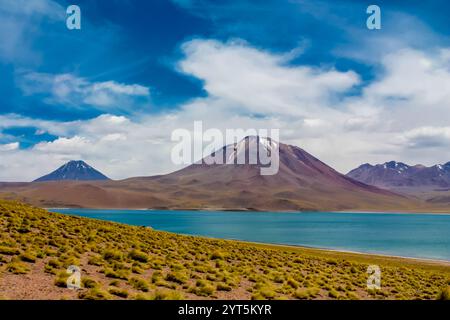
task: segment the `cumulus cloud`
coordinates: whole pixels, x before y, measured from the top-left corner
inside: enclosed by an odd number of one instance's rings
[[[239,108],[243,107],[250,112],[269,114],[279,114],[300,116],[317,112],[319,107],[326,106],[327,101],[337,94],[346,91],[360,82],[357,74],[353,72],[340,72],[334,69],[326,69],[307,66],[289,66],[288,55],[276,55],[256,49],[241,41],[232,41],[224,43],[213,40],[194,40],[182,45],[187,58],[179,64],[180,70],[198,78],[204,80],[204,88],[211,97],[226,99],[229,104]]]
[[[430,106],[435,107],[442,106],[450,100],[450,90],[448,90],[450,82],[450,59],[448,55],[448,50],[441,50],[436,53],[431,55],[416,50],[404,49],[392,54],[387,55],[382,61],[385,72],[381,80],[376,82],[365,89],[365,94],[377,100],[384,99],[398,100],[399,104],[407,100],[413,100],[421,106]]]
[[[377,131],[402,132],[425,126],[440,127],[446,126],[450,121],[449,107],[450,103],[450,61],[447,48],[428,53],[407,48],[387,55],[381,61],[380,69],[376,80],[366,86],[363,90],[362,95],[343,100],[341,104],[355,116],[347,120],[348,127],[355,129],[360,125],[360,130],[364,130],[368,127],[373,128]]]
[[[72,159],[78,157],[74,156],[80,154],[84,148],[88,148],[90,146],[90,142],[85,137],[75,136],[71,138],[59,138],[52,142],[44,142],[36,144],[34,149],[37,151],[47,153],[54,153],[66,155],[70,155]]]
[[[136,84],[124,84],[113,81],[97,82],[91,82],[84,78],[76,76],[72,74],[50,74],[44,73],[29,72],[18,74],[18,85],[25,95],[33,95],[40,94],[44,96],[47,103],[76,107],[89,106],[93,106],[102,110],[126,110],[131,107],[135,107],[135,98],[140,103],[148,101],[150,94],[149,88]]]
[[[0,144],[0,152],[4,151],[8,151],[17,150],[19,147],[19,143],[17,142],[13,142],[15,143],[4,144]]]

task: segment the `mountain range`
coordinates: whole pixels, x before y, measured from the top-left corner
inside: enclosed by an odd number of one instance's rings
[[[80,178],[78,167],[71,165],[71,172],[58,169],[56,174],[51,177],[67,177],[76,172],[73,180],[45,181],[26,183],[0,183],[0,197],[20,200],[43,207],[131,208],[214,210],[314,211],[448,211],[450,201],[425,201],[421,198],[386,189],[384,185],[369,185],[380,180],[374,176],[369,182],[361,181],[369,176],[370,165],[364,165],[348,174],[343,175],[299,147],[279,143],[279,169],[278,174],[265,176],[260,174],[261,164],[232,164],[244,153],[248,154],[249,147],[267,148],[267,141],[263,144],[259,137],[247,137],[238,143],[222,147],[223,154],[231,154],[232,159],[228,159],[226,164],[206,164],[205,159],[178,171],[165,175],[146,177],[139,177],[116,181],[109,180],[101,174],[102,180],[87,181]],[[397,171],[408,171],[407,166],[397,164]],[[385,164],[389,169],[396,164]],[[278,143],[270,140],[270,144]]]
[[[401,162],[390,161],[383,164],[372,165],[368,164],[364,164],[348,173],[347,176],[355,180],[368,184],[420,199],[430,204],[445,206],[450,206],[450,162],[427,167],[422,165],[417,165],[411,166]]]
[[[383,164],[372,165],[368,164],[364,164],[348,173],[347,176],[351,178],[362,182],[368,184],[384,188],[393,189],[404,187],[431,188],[440,189],[446,189],[450,188],[450,162],[443,165],[440,164],[429,167],[421,165],[410,166],[401,162],[390,161]]]

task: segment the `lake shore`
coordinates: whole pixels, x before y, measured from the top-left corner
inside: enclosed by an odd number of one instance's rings
[[[287,250],[291,249],[297,252],[316,254],[321,255],[332,256],[344,259],[353,258],[357,260],[378,261],[391,261],[397,263],[404,263],[431,266],[441,266],[450,267],[450,261],[446,260],[410,257],[384,254],[377,254],[344,250],[340,250],[324,248],[316,248],[304,246],[288,245],[282,245],[266,243],[250,242],[235,240],[229,240],[232,241],[236,241],[242,243],[247,243],[252,245],[270,248],[278,248],[282,250]]]
[[[236,208],[237,209],[215,208],[207,208],[203,209],[189,208],[181,209],[177,208],[173,209],[169,208],[160,209],[156,208],[101,208],[67,207],[42,207],[42,209],[49,210],[67,210],[74,209],[97,210],[122,210],[145,211],[184,211],[207,212],[207,213],[214,212],[229,212],[252,213],[256,213],[273,212],[278,213],[301,214],[329,213],[341,213],[364,214],[403,214],[426,215],[450,215],[450,212],[444,211],[432,211],[428,212],[414,211],[385,211],[353,210],[342,210],[338,211],[334,210],[328,211],[270,211],[242,209]]]

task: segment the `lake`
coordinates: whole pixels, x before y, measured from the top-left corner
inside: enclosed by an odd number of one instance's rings
[[[450,260],[450,215],[377,213],[345,213],[319,212],[307,213],[239,212],[166,211],[150,210],[105,210],[83,209],[53,209],[54,212],[122,223],[139,226],[149,226],[155,229],[183,234],[266,243],[294,245],[339,250],[392,255],[408,257]]]

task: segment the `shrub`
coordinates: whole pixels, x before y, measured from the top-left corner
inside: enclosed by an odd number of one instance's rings
[[[161,280],[162,276],[162,273],[160,271],[156,271],[152,274],[151,281],[152,283],[156,283],[157,281]]]
[[[224,283],[221,283],[217,284],[217,290],[222,291],[230,291],[232,290],[231,286],[227,285],[229,284]]]
[[[177,283],[182,284],[186,283],[188,279],[186,275],[180,272],[170,272],[166,275],[165,279],[168,281],[174,282]]]
[[[171,270],[178,271],[183,270],[185,269],[183,265],[179,263],[172,263],[170,266]]]
[[[9,255],[17,255],[21,252],[16,248],[8,247],[4,246],[0,246],[0,254]]]
[[[26,253],[22,253],[19,257],[22,261],[27,262],[33,263],[36,262],[36,257],[33,253],[29,252],[24,252]]]
[[[106,300],[110,298],[110,295],[108,294],[109,293],[98,288],[92,288],[85,292],[81,292],[79,293],[79,297],[80,299],[91,300]]]
[[[61,272],[57,275],[57,276],[54,283],[55,283],[56,286],[66,288],[67,286],[67,280],[69,276],[65,271]]]
[[[12,273],[15,274],[25,274],[29,272],[30,270],[27,265],[21,262],[11,262],[7,264],[6,269],[7,271]]]
[[[259,291],[262,296],[267,299],[271,299],[275,298],[276,294],[272,287],[264,287],[259,290]]]
[[[127,298],[129,294],[127,290],[116,288],[110,288],[109,291],[110,294],[123,298]]]
[[[265,300],[265,298],[261,293],[257,292],[258,293],[254,293],[251,297],[252,300]]]
[[[62,262],[62,266],[66,268],[72,265],[80,265],[80,263],[79,259],[74,256],[67,256],[59,259],[63,261],[60,262]]]
[[[109,268],[106,268],[104,271],[104,275],[109,278],[112,278],[126,280],[128,279],[129,273],[127,270],[118,270],[116,271]]]
[[[164,262],[158,259],[153,261],[152,262],[152,269],[157,270],[161,270],[162,268],[162,264],[163,266]]]
[[[348,299],[353,300],[359,300],[359,296],[356,293],[352,292],[347,292],[347,295]]]
[[[51,274],[56,274],[56,272],[54,268],[47,264],[44,267],[44,272]]]
[[[337,299],[339,296],[339,294],[336,290],[332,289],[328,292],[328,296],[332,298]]]
[[[172,290],[157,290],[152,298],[155,300],[183,300],[184,298],[182,294],[180,292]]]
[[[327,264],[328,264],[332,266],[336,266],[338,263],[339,262],[333,259],[329,259],[328,261],[327,259]]]
[[[129,254],[128,256],[133,260],[146,263],[147,262],[149,261],[149,258],[147,254],[141,251],[136,250],[132,250]]]
[[[283,283],[284,281],[284,276],[280,273],[276,273],[273,278],[273,281],[276,283]]]
[[[44,252],[46,256],[55,256],[57,255],[57,251],[53,249],[49,248],[46,248]]]
[[[297,290],[296,289],[294,296],[299,299],[307,299],[311,296],[309,296],[309,292],[305,288],[301,288]]]
[[[82,284],[84,288],[95,288],[99,286],[99,285],[95,280],[88,278],[83,278],[82,280]]]
[[[290,286],[295,289],[297,289],[299,287],[299,283],[295,280],[292,278],[288,278],[287,283]]]
[[[214,251],[211,255],[210,259],[213,260],[223,260],[225,258],[225,254],[223,252],[219,251]]]
[[[121,283],[117,280],[114,280],[109,283],[110,286],[114,286],[118,287],[120,284]]]
[[[108,249],[110,250],[105,250],[103,253],[103,259],[107,261],[121,261],[123,256],[121,252],[117,250],[116,250]]]
[[[441,289],[438,295],[438,300],[450,300],[450,287],[446,287]]]
[[[141,291],[148,292],[149,290],[149,285],[145,280],[133,277],[129,281],[130,285],[134,288]]]
[[[61,263],[58,261],[54,259],[50,259],[47,263],[47,265],[53,268],[57,268],[61,267]]]
[[[103,265],[104,262],[103,261],[101,257],[96,255],[97,256],[93,256],[89,258],[88,263],[90,265],[99,266]]]
[[[212,295],[215,291],[216,289],[213,285],[208,282],[204,280],[197,280],[196,284],[196,288],[194,288],[193,287],[192,292],[199,296],[208,296]]]
[[[295,258],[293,261],[294,263],[299,264],[303,263],[304,262],[303,259],[299,258]]]
[[[315,298],[318,294],[320,290],[318,288],[312,287],[314,288],[301,288],[297,289],[294,293],[294,297],[295,297],[298,299],[311,299]]]
[[[132,273],[139,274],[143,274],[144,272],[144,270],[138,266],[137,265],[133,265],[135,266],[132,266]]]
[[[136,300],[154,300],[154,297],[147,294],[139,293],[134,296],[135,301]]]
[[[320,290],[320,289],[313,287],[312,288],[308,288],[307,291],[310,297],[313,298],[317,296],[319,294]]]

